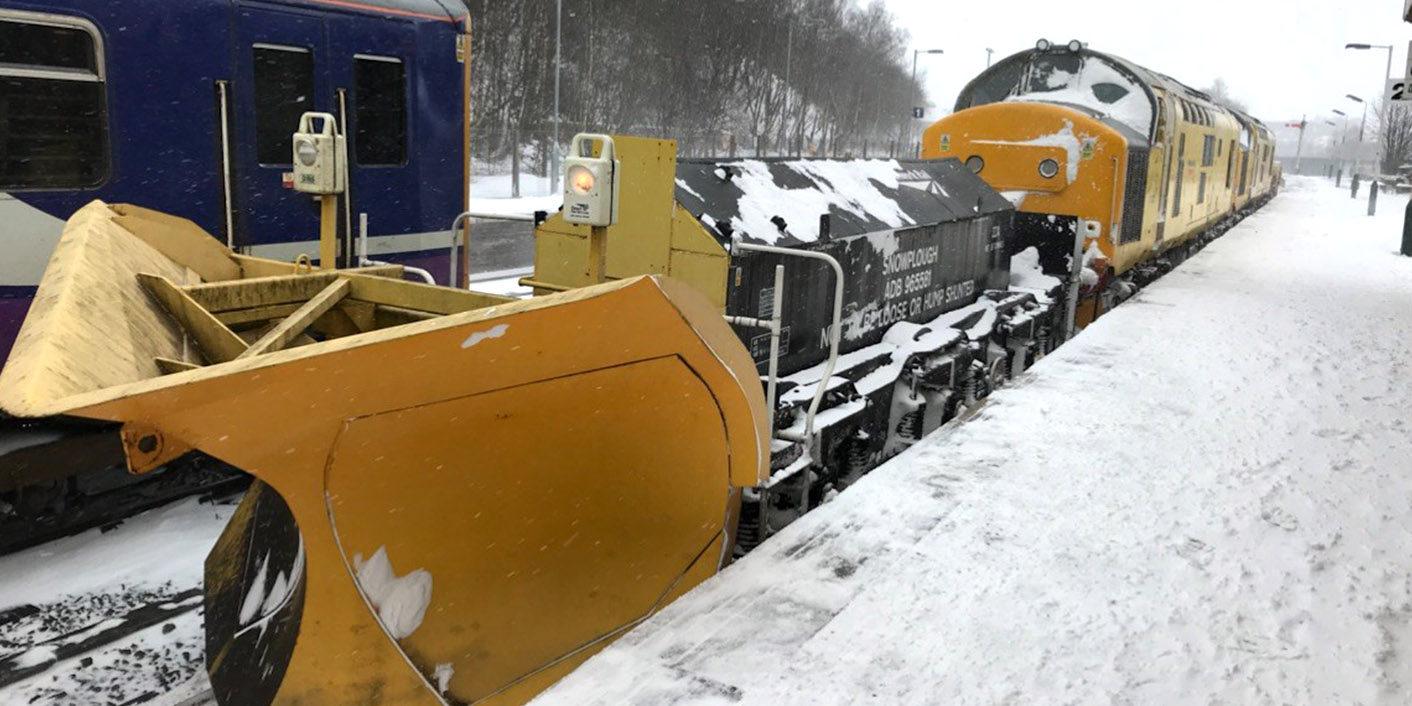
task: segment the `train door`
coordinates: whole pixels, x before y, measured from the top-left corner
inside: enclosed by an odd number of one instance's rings
[[[1178,134],[1178,146],[1176,160],[1176,175],[1173,199],[1173,206],[1171,214],[1174,218],[1180,216],[1181,210],[1181,203],[1185,166],[1184,160],[1186,139],[1184,134]]]
[[[1163,151],[1163,166],[1161,170],[1160,202],[1157,208],[1156,237],[1156,243],[1159,248],[1165,239],[1165,228],[1167,216],[1167,206],[1171,180],[1171,171],[1173,158],[1169,131],[1172,122],[1169,118],[1165,99],[1159,96],[1158,101],[1158,128],[1155,146]]]
[[[350,178],[346,214],[353,227],[348,229],[345,266],[354,265],[358,255],[356,239],[361,215],[366,215],[371,238],[367,258],[386,259],[395,253],[414,252],[447,247],[449,236],[429,241],[421,216],[421,190],[410,148],[412,133],[418,124],[411,120],[409,96],[417,68],[415,25],[407,22],[348,14],[330,22],[328,29],[330,73],[335,111],[347,137]],[[444,270],[444,256],[435,260]]]
[[[325,22],[321,16],[292,9],[269,9],[237,5],[233,52],[235,109],[232,121],[235,144],[236,186],[239,242],[253,254],[288,261],[302,252],[317,258],[318,221],[319,211],[316,199],[287,187],[283,175],[293,171],[291,137],[296,130],[299,117],[306,111],[332,112]]]

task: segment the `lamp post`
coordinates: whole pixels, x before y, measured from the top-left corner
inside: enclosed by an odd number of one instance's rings
[[[1337,115],[1342,116],[1344,119],[1339,147],[1340,162],[1346,160],[1347,155],[1346,150],[1346,140],[1348,129],[1348,116],[1344,111],[1337,109],[1333,109],[1332,112]]]
[[[1387,50],[1387,63],[1379,82],[1380,91],[1391,74],[1393,49],[1392,45],[1386,45],[1359,43],[1348,43],[1345,48],[1353,50],[1369,50],[1378,48]],[[1381,174],[1385,150],[1384,141],[1381,134],[1378,141],[1379,146],[1378,161],[1375,167],[1376,174]],[[1380,117],[1380,133],[1386,131],[1388,115],[1388,101],[1384,100]]]
[[[556,37],[554,66],[553,147],[550,154],[551,158],[551,194],[559,190],[560,170],[558,166],[560,157],[560,91],[562,0],[556,0]]]
[[[911,89],[911,98],[909,102],[909,115],[907,125],[911,126],[911,121],[915,120],[916,96],[916,87],[915,78],[917,66],[918,55],[923,53],[930,54],[941,54],[945,52],[940,49],[918,50],[914,48],[913,57],[911,79],[910,85]]]
[[[987,62],[986,67],[989,68],[992,62],[992,56],[995,51],[991,48],[986,48],[985,50],[987,54]]]
[[[1367,103],[1359,97],[1351,94],[1346,94],[1346,98],[1363,105],[1363,114],[1360,126],[1360,133],[1357,150],[1354,161],[1355,167],[1361,160],[1362,142],[1363,144],[1366,127]]]

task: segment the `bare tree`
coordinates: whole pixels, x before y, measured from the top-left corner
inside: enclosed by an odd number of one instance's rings
[[[1383,154],[1381,173],[1388,174],[1397,174],[1412,168],[1412,109],[1402,103],[1394,102],[1388,111],[1385,125],[1379,124],[1377,133],[1383,144]],[[1378,107],[1377,114],[1382,116],[1383,112],[1381,102]]]
[[[877,145],[905,125],[911,85],[904,59],[908,39],[880,0],[859,8],[853,0],[696,0],[686,3],[669,0],[575,0],[564,4],[561,116],[564,140],[576,130],[614,131],[677,138],[685,154],[720,154],[733,143],[748,153],[756,150],[778,154],[791,149],[814,154],[855,152],[870,139]],[[533,143],[546,148],[553,121],[554,0],[463,0],[471,15],[474,33],[472,107],[477,159],[497,162]]]
[[[1243,113],[1248,113],[1248,108],[1244,102],[1233,97],[1229,87],[1225,80],[1218,76],[1214,81],[1212,85],[1204,90],[1218,104],[1231,109],[1239,111]]]

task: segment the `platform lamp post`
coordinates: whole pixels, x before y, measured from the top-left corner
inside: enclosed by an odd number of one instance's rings
[[[920,110],[916,105],[916,89],[915,78],[917,66],[918,55],[923,53],[930,54],[941,54],[945,52],[941,49],[920,50],[914,49],[912,67],[910,87],[911,87],[911,98],[909,102],[909,109],[911,113],[908,119],[908,125],[911,126],[913,120],[920,118]]]
[[[1369,44],[1363,43],[1347,43],[1345,49],[1355,50],[1385,49],[1387,53],[1387,62],[1386,67],[1379,81],[1379,87],[1383,86],[1391,74],[1393,49],[1392,45]],[[1385,148],[1383,144],[1383,139],[1379,136],[1378,160],[1375,166],[1375,175],[1381,175]],[[1384,100],[1380,117],[1380,132],[1386,129],[1389,108],[1388,101]]]
[[[1361,160],[1362,148],[1366,128],[1367,104],[1362,98],[1351,94],[1346,94],[1346,98],[1363,105],[1363,115],[1360,124],[1360,131],[1357,150],[1356,149],[1354,164],[1356,169],[1358,164]]]
[[[985,50],[987,54],[987,62],[986,67],[990,68],[992,61],[992,57],[995,50],[991,48],[986,48]]]
[[[1346,149],[1346,140],[1348,129],[1348,116],[1344,111],[1334,108],[1331,112],[1344,118],[1341,137],[1339,147],[1340,162],[1346,161],[1347,156]]]

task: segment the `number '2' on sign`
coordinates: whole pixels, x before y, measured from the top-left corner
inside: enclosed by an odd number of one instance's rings
[[[1397,102],[1412,102],[1412,89],[1408,89],[1412,83],[1412,79],[1405,79],[1389,79],[1387,82],[1387,89],[1385,93],[1386,100]]]

